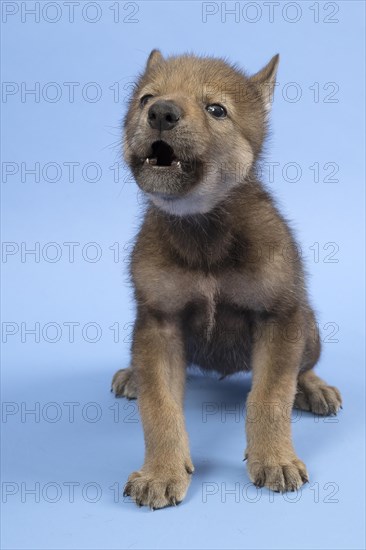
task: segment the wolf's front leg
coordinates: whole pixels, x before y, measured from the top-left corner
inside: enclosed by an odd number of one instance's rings
[[[304,327],[301,314],[298,312],[284,321],[264,321],[259,330],[253,349],[253,386],[247,401],[247,415],[246,419],[248,472],[253,483],[259,487],[266,486],[272,490],[281,492],[297,490],[308,479],[306,468],[302,461],[297,458],[293,447],[291,435],[291,413],[295,396],[298,372],[304,347]]]
[[[136,321],[132,351],[134,368],[136,368],[139,407],[143,425],[145,442],[145,460],[141,470],[131,473],[125,487],[125,495],[131,496],[138,505],[146,505],[154,509],[177,504],[184,498],[188,488],[193,468],[190,456],[188,438],[185,427],[183,408],[183,404],[186,369],[184,349],[181,333],[178,324],[171,320],[163,320],[146,313]]]

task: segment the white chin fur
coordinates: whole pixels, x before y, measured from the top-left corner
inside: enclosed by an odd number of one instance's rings
[[[191,192],[181,198],[171,200],[167,200],[154,194],[148,194],[150,199],[156,207],[170,214],[178,216],[186,216],[196,214],[206,214],[229,196],[232,189],[242,184],[253,162],[253,153],[249,144],[246,140],[242,139],[237,145],[236,155],[233,157],[239,160],[234,166],[235,170],[229,172],[225,172],[225,178],[220,168],[216,170],[196,185]],[[226,163],[222,162],[218,167],[222,166]],[[236,170],[237,166],[240,170]]]
[[[231,189],[239,183],[231,182],[223,185],[218,182],[212,182],[210,186],[207,182],[203,185],[202,183],[198,184],[194,190],[183,197],[171,200],[166,200],[158,196],[151,194],[147,194],[155,206],[171,215],[182,216],[186,216],[196,214],[204,214],[210,211],[227,197]]]
[[[210,197],[201,197],[201,200],[198,200],[192,195],[182,198],[171,200],[165,200],[161,198],[149,195],[150,199],[156,207],[170,214],[180,216],[184,216],[202,213],[206,213],[213,209],[219,201],[213,200],[208,200]]]

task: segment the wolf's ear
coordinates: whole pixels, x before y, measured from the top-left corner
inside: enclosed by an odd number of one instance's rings
[[[153,49],[150,54],[147,61],[146,70],[150,69],[157,64],[161,63],[165,60],[164,59],[161,53],[158,49]]]
[[[265,107],[266,111],[269,112],[271,108],[274,89],[275,84],[276,80],[276,76],[279,63],[279,54],[276,54],[264,68],[257,73],[251,77],[251,81],[255,83],[258,87],[261,97]]]

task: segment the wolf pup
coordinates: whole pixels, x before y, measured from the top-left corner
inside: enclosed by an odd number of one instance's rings
[[[186,367],[191,364],[226,375],[252,369],[252,388],[247,399],[246,432],[247,438],[246,457],[249,476],[255,485],[282,492],[296,490],[309,479],[305,465],[296,455],[291,438],[291,410],[292,406],[321,415],[335,415],[341,406],[341,396],[337,389],[326,384],[312,371],[320,355],[319,335],[314,315],[308,300],[301,261],[290,229],[256,175],[256,165],[263,147],[279,58],[277,54],[260,72],[250,77],[222,60],[188,55],[164,58],[158,50],[153,50],[134,91],[125,120],[124,155],[138,185],[148,199],[145,215],[131,258],[131,273],[137,306],[130,367],[115,374],[111,387],[116,395],[138,399],[146,446],[144,466],[129,477],[124,491],[139,505],[146,505],[154,509],[177,504],[185,497],[193,470],[183,410]]]

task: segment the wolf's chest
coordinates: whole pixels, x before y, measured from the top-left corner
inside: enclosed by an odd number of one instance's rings
[[[183,326],[186,333],[202,339],[208,341],[219,338],[222,339],[228,338],[230,340],[232,336],[249,330],[249,322],[251,316],[249,312],[226,300],[220,294],[213,297],[202,297],[187,304],[182,313]]]
[[[134,281],[138,290],[141,290],[141,295],[145,304],[163,313],[183,316],[183,319],[189,319],[191,324],[196,327],[205,327],[206,334],[211,334],[213,327],[219,318],[224,317],[230,324],[232,319],[236,319],[238,310],[250,309],[246,298],[251,291],[245,283],[245,277],[231,272],[221,272],[217,274],[206,274],[193,270],[185,270],[177,266],[166,266],[157,270],[148,265],[144,270],[138,271],[134,277]]]
[[[214,304],[203,301],[189,304],[183,313],[183,330],[187,353],[188,361],[205,369],[213,369],[225,375],[242,370],[249,370],[252,344],[252,317],[250,312],[237,308],[231,304],[219,301]]]

